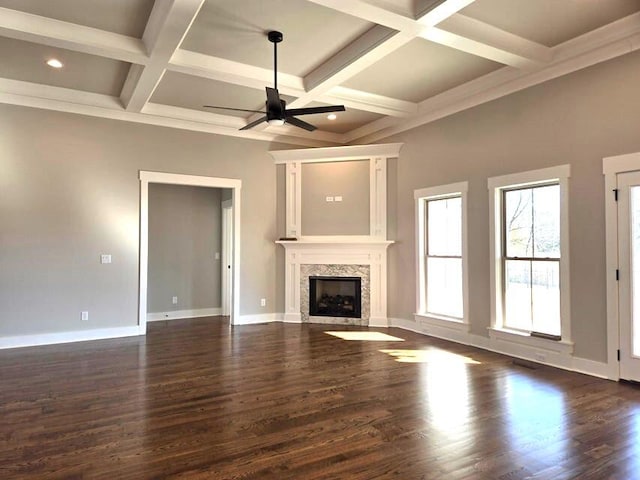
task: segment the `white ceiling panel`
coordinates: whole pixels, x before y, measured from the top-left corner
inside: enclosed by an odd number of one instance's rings
[[[130,66],[126,63],[63,49],[17,40],[0,37],[0,78],[6,78],[96,93],[119,96]],[[45,62],[52,58],[58,59],[65,65],[60,70],[49,67]]]
[[[0,0],[0,7],[7,8],[46,17],[134,37],[141,38],[155,0]]]
[[[464,9],[461,13],[527,39],[549,46],[554,46],[636,12],[640,11],[640,0],[477,0]],[[442,25],[446,27],[446,20]]]
[[[344,83],[346,87],[409,101],[418,102],[502,67],[501,64],[420,39],[415,39]]]
[[[373,26],[367,22],[303,0],[207,0],[183,42],[181,48],[264,68],[273,68],[273,47],[266,37],[266,31],[277,30],[283,32],[284,40],[278,47],[279,71],[296,75],[305,75]]]
[[[312,124],[322,130],[337,133],[345,133],[381,118],[383,118],[383,115],[362,111],[347,107],[345,112],[335,112],[336,120],[328,120],[328,114],[317,114],[301,116],[300,119]],[[313,102],[309,107],[326,106],[327,104],[317,102]]]

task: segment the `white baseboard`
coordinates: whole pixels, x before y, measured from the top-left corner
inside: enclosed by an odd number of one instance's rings
[[[497,353],[567,370],[607,379],[613,379],[609,365],[606,363],[580,358],[530,346],[458,331],[454,329],[436,328],[422,325],[415,321],[397,318],[389,318],[391,326],[442,339],[491,351]]]
[[[267,313],[265,314],[257,314],[241,315],[237,316],[234,325],[247,325],[256,324],[277,322],[283,320],[283,314],[279,313]]]
[[[281,315],[283,320],[282,321],[286,323],[302,323],[302,317],[300,313],[294,314],[288,313],[284,313],[282,314],[278,314]]]
[[[118,338],[143,335],[138,325],[134,326],[94,329],[78,331],[64,332],[7,337],[0,337],[0,349],[6,349],[23,347],[49,345],[85,341]]]
[[[165,312],[151,312],[147,314],[147,322],[170,320],[177,319],[194,318],[210,316],[218,316],[222,315],[222,310],[219,306],[214,308],[193,309],[169,311]]]
[[[380,328],[385,328],[389,327],[389,319],[385,317],[370,317],[369,320],[369,327]]]

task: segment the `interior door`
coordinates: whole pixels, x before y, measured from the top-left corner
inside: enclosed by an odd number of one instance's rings
[[[620,325],[619,334],[620,356],[620,377],[627,380],[640,381],[640,172],[632,172],[617,175],[618,189],[618,231],[619,273],[619,315]]]
[[[231,315],[232,295],[232,272],[233,250],[233,209],[231,200],[222,202],[222,266],[222,300],[221,298],[222,315],[227,316]]]

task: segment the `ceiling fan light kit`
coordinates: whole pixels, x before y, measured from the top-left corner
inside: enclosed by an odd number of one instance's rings
[[[266,112],[254,110],[242,109],[209,105],[204,105],[205,108],[210,108],[266,114],[264,116],[244,126],[239,130],[247,130],[252,128],[261,123],[265,122],[273,126],[281,126],[286,123],[309,131],[315,131],[317,127],[295,117],[297,116],[345,111],[345,107],[340,105],[291,109],[286,109],[286,102],[280,98],[277,88],[277,44],[283,41],[283,34],[278,31],[270,31],[266,34],[268,39],[274,46],[274,88],[265,87],[267,98],[266,105]]]

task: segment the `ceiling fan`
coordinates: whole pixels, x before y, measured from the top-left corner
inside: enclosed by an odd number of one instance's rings
[[[286,123],[310,131],[314,131],[317,127],[295,117],[297,116],[304,115],[345,111],[345,107],[341,105],[288,109],[286,107],[286,102],[280,98],[277,88],[277,44],[283,40],[283,33],[276,31],[270,31],[267,36],[269,41],[274,44],[274,88],[266,87],[266,111],[251,110],[227,107],[208,105],[202,107],[254,113],[262,113],[266,115],[244,126],[239,130],[247,130],[252,128],[261,123],[266,122],[270,125],[283,125]]]

